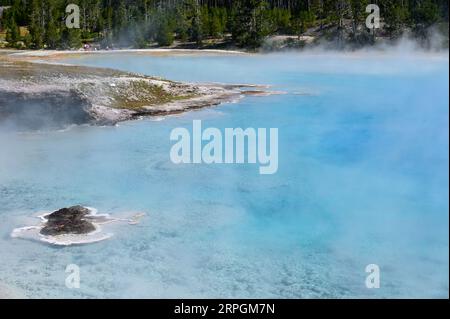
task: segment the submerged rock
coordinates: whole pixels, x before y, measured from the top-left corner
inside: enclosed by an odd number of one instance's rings
[[[41,234],[54,236],[64,234],[86,234],[92,232],[96,230],[95,225],[83,218],[90,212],[87,208],[80,206],[75,206],[68,208],[63,208],[50,214],[46,216],[47,221],[44,227],[40,231]]]

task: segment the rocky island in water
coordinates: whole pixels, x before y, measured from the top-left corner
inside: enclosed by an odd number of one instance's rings
[[[39,225],[28,226],[17,228],[12,231],[11,237],[35,240],[55,245],[66,246],[71,245],[92,243],[108,239],[113,236],[113,233],[107,231],[101,227],[107,224],[119,222],[124,222],[130,224],[137,224],[140,218],[144,216],[144,213],[136,213],[129,217],[125,218],[114,218],[107,214],[98,214],[96,209],[78,205],[51,212],[47,212],[37,216],[40,220]]]

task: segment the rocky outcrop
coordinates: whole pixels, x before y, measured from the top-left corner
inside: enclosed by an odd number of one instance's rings
[[[46,216],[47,221],[40,231],[41,235],[48,235],[53,236],[65,234],[86,234],[92,232],[96,230],[95,226],[89,221],[84,218],[90,213],[89,209],[81,206],[74,206],[67,208],[63,208],[52,213]]]
[[[107,125],[144,116],[152,116],[169,115],[237,100],[243,96],[248,89],[264,89],[264,86],[208,84],[193,84],[177,82],[136,74],[107,69],[55,64],[25,62],[7,55],[0,55],[0,123],[4,128],[8,125],[21,129],[64,128],[72,124],[90,124]]]
[[[38,241],[53,245],[64,246],[76,245],[93,243],[105,240],[112,237],[113,233],[107,231],[109,224],[120,223],[125,223],[131,225],[138,224],[140,220],[145,214],[141,212],[129,214],[121,218],[113,217],[108,214],[98,214],[97,210],[93,208],[80,206],[73,206],[68,208],[63,208],[53,212],[46,212],[37,216],[40,220],[40,224],[26,226],[13,229],[11,236],[13,238],[20,238]]]

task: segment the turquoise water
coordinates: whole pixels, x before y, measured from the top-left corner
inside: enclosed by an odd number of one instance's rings
[[[32,297],[239,297],[295,298],[400,297],[448,297],[449,291],[449,90],[448,55],[363,54],[348,56],[340,54],[307,55],[291,53],[265,56],[147,56],[140,54],[109,54],[70,59],[66,62],[109,67],[185,81],[269,84],[288,94],[265,97],[248,97],[238,102],[157,120],[151,119],[122,123],[116,127],[75,127],[67,131],[31,133],[0,133],[0,282],[17,286]],[[275,175],[259,175],[256,165],[175,165],[169,160],[171,130],[176,127],[191,128],[194,119],[201,119],[204,127],[277,127],[279,131],[279,170]],[[147,215],[138,226],[118,226],[112,239],[91,245],[60,248],[8,237],[13,228],[23,226],[36,211],[54,209],[78,203],[117,215],[131,211],[144,211]],[[81,288],[68,290],[65,285],[65,267],[73,262],[81,268]],[[381,288],[367,290],[365,266],[369,264],[380,265]]]

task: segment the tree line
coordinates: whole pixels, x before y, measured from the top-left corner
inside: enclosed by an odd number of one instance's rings
[[[257,48],[262,44],[266,36],[278,34],[300,36],[312,28],[319,30],[335,30],[331,35],[339,37],[350,26],[349,34],[352,41],[361,41],[368,38],[369,30],[364,27],[367,14],[364,9],[370,2],[380,6],[384,34],[389,37],[400,36],[406,28],[418,36],[425,36],[425,29],[438,22],[448,23],[448,0],[232,0],[59,0],[0,0],[0,6],[10,7],[3,12],[2,26],[6,31],[6,40],[11,47],[62,49],[79,49],[83,43],[98,43],[102,48],[123,47],[143,48],[156,44],[160,46],[170,46],[175,40],[184,43],[189,42],[199,46],[209,39],[223,39],[239,47]],[[65,22],[67,15],[65,8],[69,4],[77,4],[80,9],[80,29],[67,28]]]

